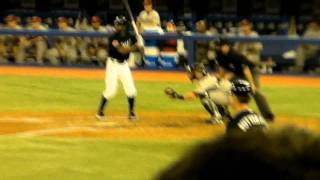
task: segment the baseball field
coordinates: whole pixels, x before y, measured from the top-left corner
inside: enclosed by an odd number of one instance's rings
[[[97,122],[94,117],[104,85],[104,69],[23,67],[13,66],[0,66],[0,158],[2,162],[0,166],[1,179],[23,180],[28,179],[57,179],[62,180],[77,179],[81,180],[106,179],[134,180],[151,179],[163,169],[180,157],[183,153],[200,142],[215,138],[224,133],[224,125],[207,125],[202,121],[208,117],[198,101],[189,102],[173,101],[164,96],[163,89],[168,86],[175,88],[178,92],[186,92],[194,89],[183,72],[144,71],[134,71],[133,74],[138,91],[137,104],[136,110],[139,120],[133,123],[127,121],[127,101],[122,89],[107,106],[107,122]],[[320,134],[320,77],[274,75],[262,76],[263,90],[277,116],[275,123],[270,126],[275,129],[290,125],[296,126]],[[252,107],[256,109],[253,102]]]

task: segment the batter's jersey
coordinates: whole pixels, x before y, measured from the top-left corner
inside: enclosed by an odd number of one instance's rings
[[[230,121],[227,125],[226,132],[227,134],[231,132],[255,132],[259,131],[264,132],[268,127],[267,123],[262,117],[251,110],[246,110],[239,113],[233,118]]]
[[[109,47],[109,56],[114,59],[116,59],[119,63],[123,63],[125,61],[129,58],[130,53],[126,54],[123,54],[118,51],[112,44],[113,41],[115,40],[119,41],[120,44],[125,47],[126,46],[130,46],[134,45],[137,41],[135,37],[135,36],[132,35],[128,33],[125,35],[124,36],[119,33],[114,33],[109,39],[110,44]]]

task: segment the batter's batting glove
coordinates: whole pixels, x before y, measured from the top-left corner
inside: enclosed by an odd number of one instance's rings
[[[168,87],[164,89],[165,94],[169,97],[173,99],[175,99],[184,100],[184,99],[183,95],[180,94],[176,92],[173,88],[169,87]]]

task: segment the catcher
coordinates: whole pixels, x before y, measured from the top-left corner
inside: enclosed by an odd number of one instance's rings
[[[231,84],[229,81],[217,78],[217,76],[208,74],[204,65],[200,63],[196,63],[191,67],[188,75],[191,81],[195,84],[196,88],[191,92],[189,92],[183,95],[178,93],[172,88],[168,87],[164,90],[166,95],[173,99],[182,100],[191,100],[200,99],[201,103],[209,114],[210,114],[210,118],[204,122],[211,124],[219,124],[223,123],[223,118],[229,118],[229,114],[226,107],[229,103],[229,98],[231,91]]]

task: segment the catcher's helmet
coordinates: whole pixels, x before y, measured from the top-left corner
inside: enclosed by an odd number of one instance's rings
[[[248,81],[241,79],[237,79],[232,81],[232,87],[231,89],[232,93],[236,95],[237,96],[249,96],[251,93],[251,87]]]
[[[194,63],[196,64],[192,65],[190,69],[191,69],[191,73],[194,74],[196,72],[200,72],[204,75],[207,74],[206,70],[206,66],[205,68],[204,64],[200,63]]]
[[[128,23],[128,22],[125,16],[116,16],[115,21],[114,19],[114,24],[117,25],[122,25],[126,26]]]

